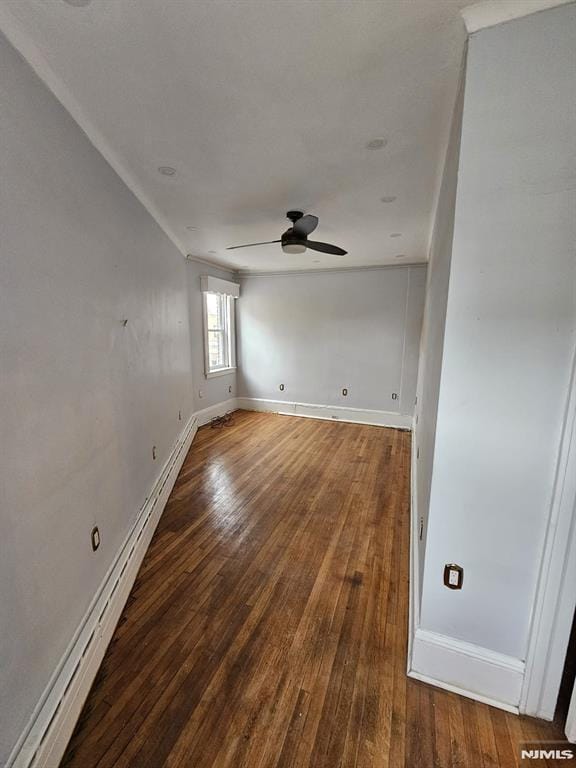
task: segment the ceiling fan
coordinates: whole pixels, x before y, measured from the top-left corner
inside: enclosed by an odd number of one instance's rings
[[[281,239],[270,241],[233,246],[226,248],[230,250],[267,244],[280,243],[284,252],[290,254],[297,254],[304,253],[307,248],[324,253],[336,255],[346,255],[347,251],[337,246],[322,242],[309,240],[308,235],[312,233],[318,225],[318,218],[310,214],[305,215],[302,211],[292,210],[287,212],[287,217],[293,224],[282,234]]]

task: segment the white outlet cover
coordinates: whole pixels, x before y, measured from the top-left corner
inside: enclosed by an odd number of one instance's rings
[[[454,586],[457,586],[459,582],[459,572],[453,569],[450,569],[449,576],[449,583]]]

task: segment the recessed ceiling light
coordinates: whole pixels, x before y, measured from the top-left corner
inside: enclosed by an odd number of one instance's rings
[[[91,1],[92,0],[63,0],[69,5],[75,7],[84,7],[88,5]]]
[[[403,236],[402,235],[402,233],[391,233],[390,236],[391,238],[395,238]]]
[[[387,139],[380,137],[379,138],[375,138],[371,140],[366,144],[366,148],[372,150],[376,150],[381,149],[385,147],[387,143]]]
[[[381,202],[386,203],[390,203],[394,202],[397,198],[394,194],[389,196],[384,196],[380,198]]]
[[[398,254],[394,257],[397,258],[404,258],[405,256],[405,254]]]
[[[174,176],[176,173],[176,169],[172,167],[168,166],[161,166],[158,168],[158,172],[162,175],[167,176]]]
[[[198,228],[195,226],[190,225],[185,228],[189,231],[196,231]]]

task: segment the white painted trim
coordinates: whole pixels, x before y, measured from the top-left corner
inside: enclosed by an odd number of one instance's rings
[[[240,286],[238,283],[211,275],[204,275],[200,277],[201,283],[201,291],[206,292],[215,293],[235,298],[239,298],[240,294]]]
[[[488,649],[417,627],[414,635],[411,664],[408,675],[436,686],[517,714],[524,671],[524,661],[495,652]]]
[[[129,172],[122,160],[100,131],[87,116],[81,106],[58,75],[53,70],[43,54],[29,34],[23,30],[17,20],[10,12],[8,4],[0,3],[0,28],[13,47],[18,51],[56,98],[68,112],[94,146],[144,207],[167,236],[183,255],[187,250],[174,233],[167,219],[144,190],[133,174]]]
[[[186,253],[185,260],[213,268],[217,268],[218,270],[230,273],[234,277],[236,276],[237,268],[233,265],[222,261],[205,258],[190,253]]]
[[[412,420],[411,416],[392,412],[338,406],[293,402],[257,398],[240,397],[236,399],[238,409],[278,413],[282,415],[288,415],[320,419],[396,428],[410,430]]]
[[[11,754],[5,768],[55,768],[61,760],[83,705],[102,660],[163,510],[198,427],[197,416],[193,415],[182,431],[150,494],[108,572],[89,609],[47,687],[28,725]]]
[[[549,9],[573,2],[573,0],[485,0],[463,8],[461,12],[468,34],[472,34],[480,30],[507,22]]]
[[[412,652],[415,634],[420,624],[420,587],[419,564],[419,547],[418,543],[419,529],[418,499],[417,468],[417,423],[415,415],[412,422],[411,457],[410,495],[410,526],[409,581],[408,643],[407,664],[407,670],[409,674],[412,666]]]
[[[407,675],[411,678],[446,691],[495,707],[514,714],[518,714],[518,708],[497,701],[489,697],[474,693],[454,685],[447,683],[417,672],[413,670],[409,670]]]
[[[229,346],[229,358],[230,368],[234,370],[237,368],[237,343],[236,320],[236,302],[232,297],[228,296],[227,300],[229,309],[229,340],[228,338]]]
[[[572,621],[576,606],[576,353],[575,349],[570,384],[547,530],[543,551],[529,637],[525,679],[520,705],[520,712],[549,720],[553,719],[559,690]]]
[[[207,297],[205,293],[201,291],[203,327],[203,342],[204,364],[204,372],[206,378],[210,371],[209,359],[208,336],[207,302]]]
[[[206,379],[209,379],[217,377],[222,376],[233,374],[237,371],[237,366],[229,367],[212,371],[204,374]]]
[[[565,726],[565,734],[568,740],[573,743],[576,743],[576,683],[573,689]]]
[[[276,270],[244,270],[240,269],[235,272],[236,277],[243,279],[253,277],[284,277],[318,275],[324,275],[327,273],[344,273],[353,272],[376,271],[382,270],[427,267],[427,261],[420,261],[416,262],[406,262],[390,264],[373,265],[346,267],[332,267],[321,269],[316,268],[312,269]]]
[[[234,411],[238,409],[237,398],[229,398],[231,399],[214,404],[196,412],[195,416],[196,416],[199,427],[209,423],[212,419]]]

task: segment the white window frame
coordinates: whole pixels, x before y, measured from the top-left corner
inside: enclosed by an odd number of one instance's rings
[[[235,322],[235,308],[233,296],[212,291],[203,291],[203,312],[205,376],[207,379],[228,374],[236,370],[236,345]],[[227,354],[227,364],[223,367],[211,369],[209,357],[209,339],[208,326],[207,297],[211,294],[216,295],[223,301],[225,309],[224,326],[223,330],[225,337],[225,346]]]

